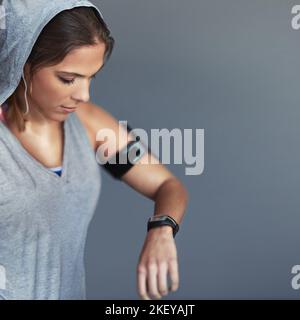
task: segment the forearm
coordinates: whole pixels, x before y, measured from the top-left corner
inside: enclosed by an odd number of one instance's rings
[[[188,201],[188,193],[186,189],[180,181],[176,179],[172,179],[165,182],[158,190],[155,196],[154,216],[164,215],[166,214],[170,216],[180,225],[183,219]],[[156,232],[162,231],[165,232],[172,232],[172,228],[168,226],[164,226],[159,228],[154,228],[148,231],[154,231]]]

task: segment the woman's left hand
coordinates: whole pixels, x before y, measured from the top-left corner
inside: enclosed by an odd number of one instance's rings
[[[151,300],[150,295],[155,299],[159,299],[164,295],[168,294],[169,290],[176,291],[179,285],[179,280],[178,263],[176,245],[173,236],[173,229],[169,226],[163,226],[161,227],[153,228],[148,231],[139,259],[139,262],[137,268],[137,284],[139,296],[144,300]],[[167,288],[167,280],[168,272],[169,272],[171,283],[171,288]]]

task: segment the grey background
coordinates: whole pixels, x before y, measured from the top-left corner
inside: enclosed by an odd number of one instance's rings
[[[300,60],[300,32],[291,28],[291,8],[300,1],[247,0],[151,0],[104,0],[94,2],[102,11],[116,41],[116,47],[109,63],[98,76],[91,89],[92,100],[109,111],[119,120],[127,120],[130,125],[148,130],[152,128],[203,128],[205,132],[205,169],[201,176],[185,176],[184,165],[167,165],[170,170],[179,177],[188,188],[190,200],[180,231],[176,237],[179,262],[180,286],[178,291],[167,296],[166,299],[231,299],[300,298],[300,292],[291,288],[291,266],[300,263],[299,203],[300,161],[300,92],[299,88]],[[96,213],[90,226],[86,247],[87,286],[89,299],[138,299],[136,288],[136,266],[146,233],[146,220],[153,214],[154,203],[122,183],[115,181],[103,170],[102,192]]]

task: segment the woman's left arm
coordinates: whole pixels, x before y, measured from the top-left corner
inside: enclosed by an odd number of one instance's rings
[[[169,215],[180,225],[184,214],[188,199],[188,192],[181,182],[151,153],[146,152],[131,169],[119,179],[141,194],[155,202],[154,215]],[[150,229],[147,233],[139,259],[137,270],[138,293],[142,299],[150,299],[150,294],[155,298],[159,298],[168,293],[167,282],[167,275],[170,274],[172,290],[177,290],[179,283],[178,262],[176,248],[171,226],[163,226]],[[97,141],[97,133],[103,129],[109,129],[114,132],[116,140],[112,139],[108,139],[105,143],[107,147],[108,158],[126,146],[128,142],[136,139],[133,134],[128,134],[127,130],[120,125],[118,121],[113,115],[103,108],[92,103],[85,103],[77,110],[77,114],[92,134],[92,141],[96,137],[95,152],[103,142],[102,140]]]

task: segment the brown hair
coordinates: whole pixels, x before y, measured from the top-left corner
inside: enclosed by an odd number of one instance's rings
[[[33,47],[27,62],[30,67],[29,75],[31,80],[35,72],[39,69],[43,67],[56,65],[61,62],[70,51],[79,47],[89,45],[94,45],[98,42],[103,42],[106,46],[104,57],[104,65],[109,58],[112,52],[115,42],[106,24],[96,10],[91,7],[75,7],[75,8],[63,11],[56,15],[43,29]],[[16,122],[19,131],[25,131],[25,120],[23,116],[25,110],[24,105],[20,111],[21,104],[17,93],[22,84],[22,91],[25,86],[22,79],[12,95],[7,100],[9,107],[6,113],[6,118],[8,122]]]

